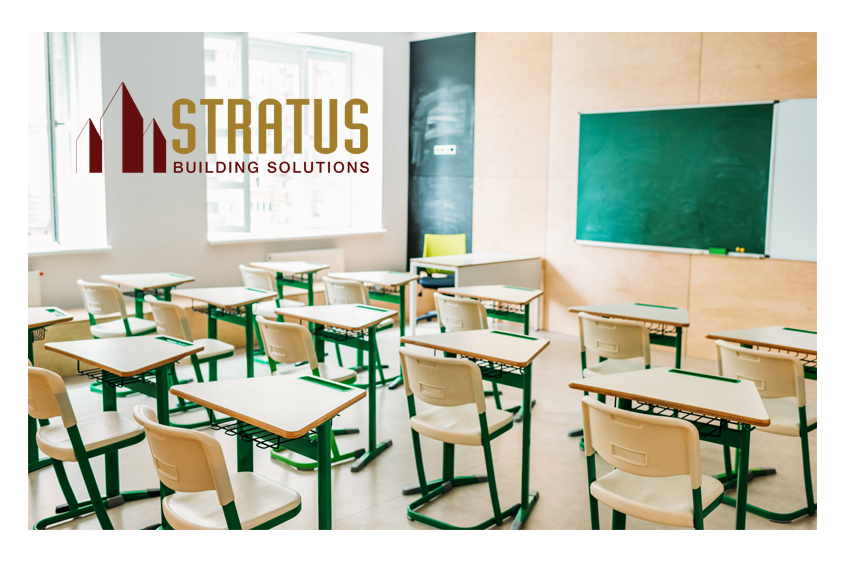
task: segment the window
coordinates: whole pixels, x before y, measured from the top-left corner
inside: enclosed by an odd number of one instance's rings
[[[99,46],[99,33],[29,33],[28,38],[28,150],[28,252],[48,252],[68,249],[99,248],[106,246],[104,181],[101,174],[75,174],[75,139],[88,117],[98,118],[102,111]]]
[[[209,169],[216,169],[217,162],[226,163],[226,173],[207,174],[209,240],[226,238],[212,233],[239,232],[256,237],[279,238],[311,235],[320,231],[345,231],[381,228],[381,175],[331,173],[324,167],[321,174],[312,163],[368,160],[369,154],[351,156],[343,146],[346,138],[358,141],[357,132],[349,132],[344,125],[343,105],[353,97],[352,68],[352,52],[274,41],[245,34],[207,34],[205,38],[205,97],[218,99],[247,98],[251,101],[252,155],[244,155],[242,133],[238,131],[236,154],[228,154],[227,106],[218,106],[216,154],[208,154]],[[282,154],[273,153],[274,133],[267,131],[267,154],[258,154],[259,103],[269,97],[282,103]],[[338,99],[338,148],[330,155],[319,154],[314,147],[314,99],[324,99],[323,139],[329,139],[329,99]],[[284,103],[289,98],[305,98],[313,101],[303,111],[302,154],[294,155],[294,109]],[[360,196],[378,200],[370,211],[360,214],[354,201]],[[292,164],[287,173],[281,173],[277,167],[282,160]],[[249,162],[257,172],[249,173]],[[314,171],[305,174],[304,165]],[[242,168],[234,169],[234,163],[239,163]],[[228,173],[230,161],[234,170]],[[299,163],[294,173],[293,162]]]

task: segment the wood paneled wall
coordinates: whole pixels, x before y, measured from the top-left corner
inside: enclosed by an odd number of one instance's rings
[[[574,243],[578,145],[578,111],[816,97],[816,33],[478,33],[476,43],[476,133],[473,235],[475,251],[498,250],[541,253],[545,258],[545,327],[554,332],[577,334],[577,322],[567,308],[576,304],[641,301],[689,308],[691,325],[687,333],[686,354],[712,358],[714,345],[703,337],[708,331],[782,324],[807,329],[816,329],[816,263],[699,256],[580,246]]]

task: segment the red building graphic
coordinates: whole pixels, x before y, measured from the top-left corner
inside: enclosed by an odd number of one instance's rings
[[[77,156],[79,139],[87,126],[88,128],[89,156],[88,168],[90,173],[103,173],[103,143],[101,135],[103,118],[117,94],[122,90],[122,172],[127,173],[144,173],[144,144],[143,139],[146,132],[143,125],[143,119],[134,101],[124,83],[121,83],[105,110],[100,118],[100,130],[98,131],[90,118],[77,138]],[[150,123],[153,127],[153,173],[162,173],[166,172],[166,141],[156,121],[152,119]]]

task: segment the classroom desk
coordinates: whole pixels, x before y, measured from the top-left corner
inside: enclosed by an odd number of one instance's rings
[[[543,290],[504,285],[482,285],[478,286],[465,286],[450,288],[440,288],[438,292],[453,296],[466,297],[486,302],[485,307],[489,317],[523,324],[523,331],[525,335],[529,334],[530,303],[544,294]]]
[[[245,327],[247,372],[247,377],[252,378],[254,374],[254,336],[253,321],[254,317],[252,305],[259,302],[275,299],[278,293],[259,289],[246,287],[220,287],[216,288],[193,288],[174,291],[173,295],[207,303],[207,309],[200,309],[194,308],[195,311],[208,315],[207,327],[207,339],[217,339],[217,321],[221,320]]]
[[[736,476],[725,483],[726,490],[736,483],[737,499],[736,530],[745,529],[747,506],[747,488],[751,430],[756,426],[766,427],[770,424],[769,416],[753,382],[668,368],[653,368],[646,370],[578,379],[569,382],[569,388],[619,398],[619,408],[655,415],[675,417],[688,420],[696,426],[701,440],[737,448],[739,461]]]
[[[523,393],[522,410],[524,414],[522,425],[523,436],[522,445],[522,467],[520,508],[510,529],[521,529],[539,498],[539,492],[529,490],[530,459],[531,411],[532,393],[532,362],[551,342],[546,339],[520,335],[493,330],[479,330],[418,336],[406,336],[400,340],[404,343],[442,351],[448,356],[458,355],[469,359],[477,364],[481,370],[483,379],[521,389]]]
[[[314,337],[314,343],[318,361],[323,363],[325,356],[325,342],[335,343],[366,351],[368,355],[368,381],[365,385],[357,383],[354,387],[366,387],[368,394],[368,451],[356,460],[351,468],[351,472],[358,472],[393,444],[390,439],[377,444],[376,411],[376,363],[373,359],[378,357],[376,336],[378,324],[396,315],[396,311],[358,304],[328,305],[276,309],[276,313],[285,317],[308,322]]]
[[[770,327],[715,332],[706,334],[706,338],[716,340],[720,339],[746,347],[772,351],[786,352],[796,356],[804,365],[805,379],[817,380],[817,333],[812,331],[776,326]]]
[[[171,301],[171,294],[172,288],[184,283],[196,281],[194,277],[175,273],[148,273],[144,274],[101,275],[100,279],[105,282],[123,285],[133,288],[133,294],[136,318],[143,318],[143,312],[144,298],[146,294],[152,294],[166,301]]]
[[[410,263],[411,275],[418,276],[420,267],[454,272],[455,280],[455,287],[502,283],[518,287],[541,288],[541,257],[535,255],[499,252],[487,252],[423,258],[411,258]],[[409,333],[413,336],[416,328],[417,306],[415,297],[418,291],[416,279],[411,282],[410,319]],[[539,308],[535,327],[539,331]]]
[[[283,299],[283,288],[286,286],[307,290],[309,307],[314,305],[314,274],[319,271],[330,268],[330,265],[320,263],[304,261],[266,261],[264,262],[251,262],[248,266],[264,269],[275,273],[276,275],[278,298]]]
[[[318,461],[318,492],[319,530],[331,530],[331,418],[366,396],[366,391],[309,375],[304,376],[282,375],[273,377],[187,384],[171,387],[171,394],[228,415],[237,420],[226,425],[216,424],[211,427],[237,437],[237,471],[253,471],[253,441],[261,449],[282,447]]]
[[[369,286],[369,295],[371,300],[383,301],[398,304],[399,308],[399,322],[400,338],[405,335],[405,326],[406,320],[405,307],[406,285],[420,278],[407,273],[387,271],[366,271],[364,272],[351,272],[331,274],[331,278],[346,280],[357,281]],[[391,390],[401,385],[401,366],[400,368],[400,378],[390,385]],[[363,364],[359,356],[359,366]]]
[[[633,320],[646,323],[649,330],[651,344],[667,346],[673,346],[675,350],[675,368],[681,369],[683,327],[689,327],[688,309],[637,303],[620,303],[616,304],[589,306],[578,306],[570,307],[568,311],[577,313],[582,312],[603,317]]]
[[[179,360],[202,351],[204,347],[187,341],[160,335],[149,335],[130,338],[111,338],[48,343],[45,348],[91,365],[96,368],[77,372],[103,383],[103,412],[117,411],[116,387],[127,387],[156,399],[156,411],[159,424],[169,425],[170,418],[169,399],[169,369]],[[109,507],[116,506],[128,501],[159,496],[159,489],[121,492],[118,487],[118,452],[105,453],[106,497],[109,501]]]
[[[33,344],[35,340],[45,339],[46,327],[56,324],[73,320],[73,316],[57,307],[29,307],[28,312],[28,359],[34,366]],[[35,439],[38,424],[44,426],[49,424],[49,420],[36,421],[28,416],[29,435],[28,440],[28,473],[52,464],[51,458],[39,459],[39,451]]]

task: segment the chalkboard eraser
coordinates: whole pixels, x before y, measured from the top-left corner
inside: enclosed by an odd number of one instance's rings
[[[727,255],[727,249],[725,248],[715,248],[711,247],[710,249],[709,247],[709,254],[722,255]]]

